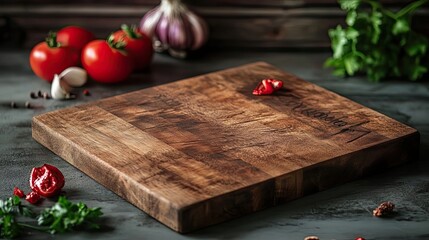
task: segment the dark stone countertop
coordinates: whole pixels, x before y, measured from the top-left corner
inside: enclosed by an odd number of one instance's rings
[[[103,228],[98,232],[74,232],[62,235],[50,236],[46,234],[32,232],[23,236],[33,239],[246,239],[301,239],[309,235],[316,235],[323,239],[353,239],[360,236],[370,239],[429,239],[429,82],[390,81],[377,84],[370,83],[361,78],[340,79],[331,76],[328,70],[322,68],[323,62],[329,53],[275,52],[238,51],[228,52],[210,52],[200,59],[186,61],[173,59],[163,55],[156,55],[150,72],[133,76],[131,80],[123,84],[108,86],[91,83],[84,88],[89,89],[92,95],[88,97],[80,96],[76,100],[64,101],[30,99],[29,95],[30,91],[49,91],[49,85],[35,76],[28,66],[28,51],[0,50],[0,198],[10,197],[14,186],[18,186],[29,192],[28,181],[30,170],[45,163],[53,164],[62,170],[66,178],[65,192],[72,201],[83,201],[91,207],[101,206],[105,214],[102,220]],[[57,109],[127,92],[247,63],[256,61],[265,61],[389,116],[399,121],[418,129],[421,134],[420,160],[355,181],[276,207],[184,235],[174,232],[99,184],[33,140],[31,136],[31,118],[36,115]],[[393,218],[383,219],[373,217],[371,211],[380,203],[387,200],[396,203],[398,212]],[[11,109],[8,104],[13,100],[22,107],[27,100],[36,107],[32,109],[21,108]],[[41,208],[52,205],[52,201],[43,201]]]

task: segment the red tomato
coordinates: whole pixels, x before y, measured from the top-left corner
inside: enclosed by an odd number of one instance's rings
[[[95,39],[95,38],[94,34],[85,29],[81,27],[75,26],[69,26],[59,30],[57,33],[57,41],[61,43],[63,46],[67,46],[72,47],[79,51],[79,53],[80,53],[86,44]]]
[[[36,167],[32,169],[30,179],[30,186],[32,190],[42,196],[47,197],[52,197],[58,194],[61,190],[65,183],[64,177],[60,170],[54,166],[45,163],[42,167]]]
[[[108,40],[95,40],[86,45],[82,53],[82,62],[83,66],[86,70],[91,78],[100,83],[115,83],[123,81],[129,77],[133,70],[134,66],[133,59],[129,56],[125,50],[120,49],[124,47],[123,43],[114,41],[111,35]]]
[[[77,66],[79,62],[79,56],[78,52],[74,49],[69,47],[63,46],[59,46],[55,38],[55,33],[51,33],[46,42],[39,43],[33,48],[30,54],[30,64],[31,68],[36,75],[41,78],[51,83],[53,80],[55,74],[59,74],[68,67]]]
[[[133,57],[135,64],[135,70],[143,70],[148,68],[152,60],[153,53],[152,40],[146,35],[135,27],[131,27],[131,28],[126,25],[122,25],[122,30],[116,31],[113,35],[115,40],[118,41],[123,40],[126,44],[125,50]]]

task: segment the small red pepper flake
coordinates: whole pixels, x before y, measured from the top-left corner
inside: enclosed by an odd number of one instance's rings
[[[83,95],[86,96],[90,96],[91,95],[88,89],[84,89],[86,90],[83,90]]]
[[[18,187],[14,187],[13,193],[14,195],[20,197],[18,198],[23,198],[25,197],[25,193],[20,189]]]
[[[41,198],[41,196],[37,193],[33,191],[31,192],[27,195],[25,199],[30,203],[33,204],[35,204],[39,202]]]
[[[362,237],[358,237],[354,240],[364,240],[366,239]]]
[[[282,88],[283,84],[284,83],[280,80],[272,79],[263,79],[253,91],[253,95],[269,95],[278,90]]]

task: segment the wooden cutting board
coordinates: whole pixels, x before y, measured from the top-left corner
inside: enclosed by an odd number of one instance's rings
[[[266,63],[259,62],[109,98],[83,105],[47,113],[33,118],[33,138],[94,179],[169,227],[179,232],[187,232],[269,207],[355,179],[417,158],[419,142],[419,135],[416,130],[334,93],[282,71]],[[251,91],[263,79],[268,77],[284,80],[284,89],[271,96],[254,96]]]

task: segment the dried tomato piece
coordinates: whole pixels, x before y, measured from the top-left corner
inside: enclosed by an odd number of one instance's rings
[[[41,198],[41,196],[37,193],[33,191],[31,192],[27,195],[25,199],[30,203],[32,204],[36,204]]]
[[[23,198],[25,197],[25,193],[20,189],[18,187],[14,187],[13,193],[14,195],[20,197],[18,198]]]
[[[65,180],[63,175],[59,169],[49,164],[45,164],[41,167],[37,167],[32,169],[30,179],[30,186],[32,190],[42,196],[47,197],[52,197],[58,194],[61,190],[65,183]]]

